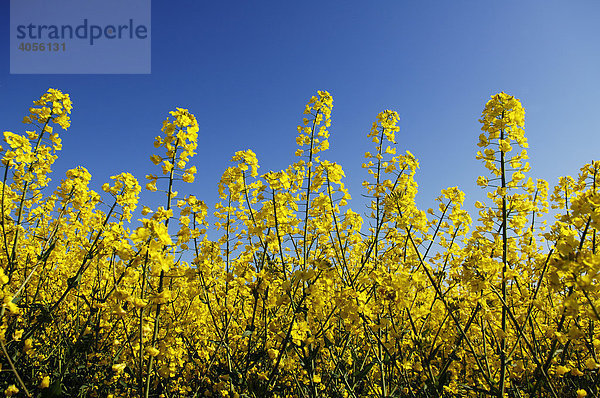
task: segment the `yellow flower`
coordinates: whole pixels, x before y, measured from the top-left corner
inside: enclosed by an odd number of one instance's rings
[[[192,174],[188,173],[184,173],[183,177],[182,175],[182,180],[185,182],[189,183],[193,183],[195,179],[195,176]]]
[[[160,352],[157,348],[153,347],[146,347],[145,350],[147,354],[153,357],[156,357]]]
[[[269,348],[267,351],[267,352],[269,356],[272,360],[276,359],[279,354],[279,352],[278,350],[273,348]]]
[[[166,289],[161,292],[157,294],[153,295],[152,302],[156,304],[163,304],[168,302],[172,298],[171,291]]]
[[[24,332],[24,330],[22,329],[15,331],[13,335],[13,339],[16,341],[20,341],[22,336]]]
[[[150,158],[152,162],[156,165],[158,165],[163,160],[160,156],[156,155],[152,155]]]
[[[568,372],[569,372],[569,368],[565,367],[567,366],[559,365],[556,369],[555,371],[557,375],[561,376]]]
[[[501,152],[509,152],[513,149],[512,148],[508,140],[500,140],[499,143],[499,148]]]
[[[8,396],[13,396],[13,395],[18,393],[19,391],[19,389],[13,384],[12,383],[5,391],[5,395]]]
[[[144,308],[146,305],[147,307],[147,300],[141,298],[137,298],[137,297],[133,299],[133,305],[137,308]]]
[[[115,305],[113,312],[113,314],[119,317],[121,317],[127,314],[127,312],[119,305]]]
[[[50,384],[50,378],[47,374],[46,376],[44,376],[38,386],[41,389],[48,388]]]
[[[586,367],[591,370],[594,370],[599,368],[600,366],[592,357],[589,357],[585,362]]]
[[[5,295],[3,301],[3,306],[7,308],[10,313],[14,315],[19,314],[20,310],[18,306],[13,302],[13,297],[10,295]]]
[[[126,366],[125,362],[120,364],[114,364],[112,367],[113,372],[114,372],[117,374],[121,374],[124,370]]]
[[[582,376],[585,374],[582,372],[577,368],[572,368],[570,372],[572,376]]]
[[[33,341],[30,337],[29,339],[26,339],[24,343],[23,351],[26,352],[30,351],[33,347]]]

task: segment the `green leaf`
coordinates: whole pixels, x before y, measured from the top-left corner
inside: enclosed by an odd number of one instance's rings
[[[49,388],[42,390],[42,394],[41,397],[44,398],[50,398],[61,397],[63,396],[62,391],[62,385],[60,379],[58,379],[52,383],[49,387]]]

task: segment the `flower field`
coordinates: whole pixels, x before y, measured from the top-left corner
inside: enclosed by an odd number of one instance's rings
[[[171,111],[155,141],[144,184],[127,172],[113,177],[98,193],[89,188],[91,174],[81,166],[68,171],[54,192],[49,192],[49,173],[61,147],[61,134],[70,127],[71,100],[68,95],[52,88],[37,101],[24,119],[25,133],[4,132],[1,197],[0,268],[2,307],[0,314],[0,387],[6,396],[59,397],[581,397],[599,397],[600,374],[600,249],[600,161],[583,164],[579,176],[561,178],[556,186],[529,178],[524,123],[525,112],[519,100],[503,92],[493,96],[483,108],[477,156],[484,167],[476,183],[488,192],[486,203],[477,202],[478,215],[463,210],[465,195],[457,186],[442,190],[433,209],[421,210],[415,204],[418,187],[414,178],[420,163],[410,152],[398,150],[399,116],[387,109],[376,116],[365,141],[364,169],[369,173],[360,193],[371,198],[367,214],[349,209],[342,166],[325,160],[333,101],[329,92],[320,91],[308,101],[297,130],[297,161],[281,171],[260,174],[258,160],[251,150],[236,152],[218,186],[221,201],[212,210],[196,196],[179,196],[177,188],[194,181],[199,128],[195,117],[184,108]],[[161,207],[149,208],[138,201],[143,185],[164,201]],[[136,208],[141,208],[141,222],[131,221]]]

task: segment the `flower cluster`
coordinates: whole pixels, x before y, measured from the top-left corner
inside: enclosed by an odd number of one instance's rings
[[[162,171],[147,176],[146,189],[164,194],[163,206],[153,208],[139,204],[141,188],[135,176],[125,172],[111,178],[98,193],[90,189],[91,174],[81,166],[70,170],[51,194],[43,190],[61,142],[52,124],[68,129],[71,104],[69,96],[51,88],[23,120],[35,128],[24,135],[3,133],[8,146],[1,154],[5,170],[0,199],[0,388],[6,396],[159,397],[478,397],[597,396],[600,367],[600,255],[597,248],[600,225],[600,160],[584,165],[578,178],[563,177],[552,190],[546,181],[528,179],[524,111],[518,99],[504,93],[494,95],[482,112],[478,156],[489,172],[476,180],[486,190],[490,205],[477,201],[479,217],[474,221],[465,209],[465,194],[457,187],[443,188],[430,209],[420,209],[416,203],[418,159],[407,150],[397,155],[398,112],[386,110],[378,114],[367,136],[374,147],[366,153],[364,195],[371,200],[365,216],[348,208],[351,197],[345,186],[342,166],[321,158],[328,147],[333,97],[321,90],[308,101],[297,133],[297,161],[285,169],[260,174],[257,155],[250,150],[236,152],[218,184],[219,199],[209,224],[209,206],[194,195],[178,196],[176,184],[194,181],[196,167],[191,164],[197,146],[199,127],[194,115],[181,107],[170,113],[154,143],[162,152],[149,158]],[[135,224],[130,220],[139,205],[143,217]],[[545,217],[551,207],[557,218],[549,225]]]

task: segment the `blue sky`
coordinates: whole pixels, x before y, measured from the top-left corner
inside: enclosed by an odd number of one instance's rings
[[[487,170],[475,158],[480,125],[477,121],[489,96],[502,90],[521,99],[526,111],[526,132],[533,178],[546,178],[552,186],[560,175],[575,175],[583,164],[600,157],[599,130],[596,120],[600,103],[600,1],[337,1],[325,2],[241,1],[211,2],[195,0],[152,1],[152,73],[148,75],[9,75],[9,1],[3,0],[0,6],[0,37],[4,58],[0,65],[0,118],[2,131],[24,132],[25,127],[20,121],[33,101],[50,87],[69,93],[73,101],[72,126],[63,136],[63,147],[52,176],[56,183],[68,169],[80,165],[91,171],[95,190],[120,171],[130,171],[143,183],[145,174],[161,172],[148,158],[155,152],[152,143],[169,111],[177,107],[187,108],[198,117],[200,128],[198,153],[193,162],[199,171],[195,182],[178,190],[196,195],[212,206],[217,200],[217,182],[236,150],[251,149],[257,153],[262,172],[282,169],[294,161],[296,128],[307,100],[318,90],[328,90],[334,97],[330,148],[322,157],[340,163],[346,172],[346,183],[355,199],[349,204],[356,212],[363,209],[361,182],[367,176],[361,165],[371,144],[365,137],[378,112],[391,108],[401,115],[398,151],[410,150],[422,162],[417,178],[420,188],[418,203],[425,210],[444,187],[458,186],[467,193],[467,204],[485,197],[474,181]],[[145,192],[142,201],[152,204],[162,204],[156,194]]]

